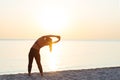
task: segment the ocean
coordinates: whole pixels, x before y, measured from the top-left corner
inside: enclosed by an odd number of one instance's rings
[[[47,46],[43,47],[40,51],[41,58],[41,62],[43,67],[43,71],[46,72],[52,71],[69,70],[85,69],[96,68],[109,67],[113,67],[120,66],[120,41],[93,41],[85,40],[87,41],[75,40],[63,40],[58,43],[53,45],[53,51],[51,52],[49,51],[49,47]],[[35,40],[0,40],[0,74],[10,74],[23,73],[27,73],[28,59],[28,54],[31,47],[34,44]],[[32,72],[39,72],[35,61],[34,59],[33,64]]]

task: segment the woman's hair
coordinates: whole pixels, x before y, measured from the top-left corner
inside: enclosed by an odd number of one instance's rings
[[[52,39],[50,37],[46,37],[46,41],[49,43],[50,53],[52,50]]]

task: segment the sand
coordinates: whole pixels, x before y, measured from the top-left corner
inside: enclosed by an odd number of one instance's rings
[[[32,75],[30,76],[27,75],[27,73],[9,74],[5,75],[0,75],[0,80],[120,80],[120,67],[110,67],[108,68],[101,68],[91,69],[75,70],[58,71],[54,72],[45,72],[43,77],[41,77],[39,73],[32,73]]]

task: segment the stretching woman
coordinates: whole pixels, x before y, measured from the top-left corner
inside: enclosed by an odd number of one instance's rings
[[[28,75],[30,76],[31,75],[31,71],[33,60],[33,58],[35,58],[39,71],[42,77],[43,75],[43,69],[42,68],[40,54],[39,53],[41,48],[48,45],[50,49],[51,52],[52,50],[52,44],[56,43],[60,41],[60,36],[50,35],[45,35],[47,36],[43,36],[38,39],[33,45],[31,49],[30,50],[29,55],[28,59],[29,57],[28,70]],[[55,37],[59,40],[52,42],[52,39],[50,38]]]

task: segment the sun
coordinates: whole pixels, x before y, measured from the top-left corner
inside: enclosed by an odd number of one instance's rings
[[[39,15],[41,16],[38,17],[38,21],[40,21],[40,24],[43,30],[50,33],[59,33],[63,31],[63,29],[64,31],[67,26],[68,22],[68,18],[66,13],[64,9],[62,8],[48,7],[46,7],[42,9]]]

